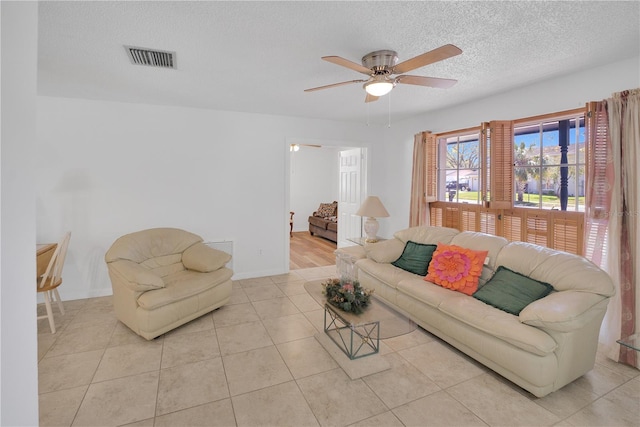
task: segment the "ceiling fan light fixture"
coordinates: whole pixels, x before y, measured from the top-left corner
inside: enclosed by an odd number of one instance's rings
[[[380,76],[380,78],[375,76],[374,80],[365,83],[364,88],[367,93],[373,96],[379,97],[388,94],[392,90],[395,85],[394,82],[388,80],[383,77],[385,76]]]

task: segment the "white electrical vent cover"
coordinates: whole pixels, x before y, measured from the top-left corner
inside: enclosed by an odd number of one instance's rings
[[[132,63],[138,65],[144,65],[156,67],[176,69],[176,52],[154,50],[145,48],[130,46],[124,46],[125,49]]]

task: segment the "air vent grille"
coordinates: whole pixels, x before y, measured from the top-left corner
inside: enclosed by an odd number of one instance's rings
[[[176,69],[176,52],[154,50],[145,48],[128,46],[124,46],[130,59],[133,64],[150,66],[164,68],[171,68]]]

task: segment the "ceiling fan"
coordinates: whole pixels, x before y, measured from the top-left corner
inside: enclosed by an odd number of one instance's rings
[[[352,80],[308,89],[304,92],[310,92],[355,83],[364,83],[363,87],[367,93],[365,102],[371,102],[388,93],[398,84],[408,84],[439,88],[449,88],[455,84],[458,80],[410,75],[403,74],[415,69],[453,57],[462,53],[461,48],[448,44],[399,63],[397,53],[391,50],[381,50],[372,52],[362,57],[362,65],[356,63],[338,56],[326,56],[321,59],[345,67],[369,76],[367,79]]]

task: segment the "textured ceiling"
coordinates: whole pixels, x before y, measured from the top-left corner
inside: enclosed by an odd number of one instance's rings
[[[640,2],[522,2],[322,2],[62,2],[46,1],[39,4],[38,94],[42,95],[181,106],[386,124],[389,109],[394,121],[568,73],[640,55]],[[360,78],[364,75],[319,59],[325,55],[338,55],[358,63],[367,52],[384,49],[396,50],[400,62],[450,42],[464,51],[458,56],[410,72],[415,75],[458,79],[458,84],[447,90],[399,84],[389,96],[367,105],[361,83],[308,93],[303,89]],[[132,65],[122,45],[131,45],[177,52],[177,71]]]

